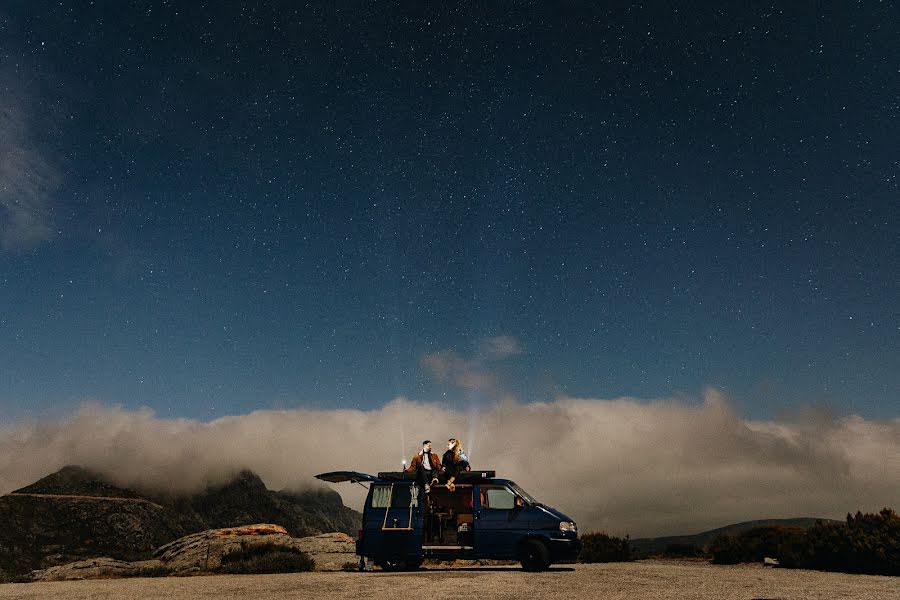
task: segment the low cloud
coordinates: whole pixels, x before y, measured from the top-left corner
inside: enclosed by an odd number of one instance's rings
[[[490,360],[501,360],[522,353],[522,349],[517,339],[511,336],[505,335],[488,338],[483,342],[483,349],[485,357]]]
[[[897,504],[896,482],[900,480],[900,419],[873,421],[854,416],[836,418],[813,414],[784,421],[750,421],[739,416],[720,392],[709,390],[699,405],[677,400],[642,401],[628,398],[613,400],[562,398],[546,403],[523,404],[507,401],[476,413],[449,410],[443,406],[398,399],[377,410],[314,410],[262,411],[204,422],[157,418],[153,413],[86,404],[76,414],[62,420],[12,424],[0,429],[0,493],[10,492],[70,463],[102,471],[123,485],[181,492],[223,481],[242,467],[256,471],[272,489],[313,486],[315,473],[348,469],[369,472],[394,469],[418,448],[402,446],[401,440],[438,439],[470,433],[464,444],[478,449],[471,458],[475,468],[491,468],[523,485],[538,498],[575,518],[583,530],[600,530],[636,536],[684,533],[754,518],[808,516],[841,518],[847,511],[872,511]],[[359,509],[364,491],[358,486],[336,486],[350,505]]]
[[[498,391],[499,380],[495,372],[496,363],[523,352],[517,338],[505,335],[487,338],[481,341],[478,352],[470,359],[453,350],[447,350],[426,354],[422,357],[421,364],[435,380],[441,383],[448,383],[472,391]]]
[[[438,382],[452,384],[468,390],[485,390],[494,388],[497,384],[497,379],[494,374],[483,369],[476,361],[468,360],[454,351],[449,350],[423,355],[422,364]]]

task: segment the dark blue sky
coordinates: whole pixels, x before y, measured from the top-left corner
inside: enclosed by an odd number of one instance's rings
[[[67,412],[84,398],[201,419],[271,407],[377,407],[398,395],[461,406],[508,392],[524,401],[549,400],[559,393],[595,397],[698,397],[706,385],[722,387],[752,417],[813,403],[881,419],[900,415],[900,15],[895,2],[731,7],[715,3],[659,3],[633,9],[517,2],[454,3],[454,8],[408,3],[273,3],[53,2],[12,0],[0,14],[0,418]],[[435,377],[423,357],[437,352],[496,382],[485,387]],[[508,339],[514,350],[486,359],[488,339]]]

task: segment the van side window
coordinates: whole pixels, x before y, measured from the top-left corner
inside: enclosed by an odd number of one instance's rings
[[[412,486],[401,484],[394,484],[392,490],[392,484],[376,484],[373,489],[371,503],[371,508],[386,508],[389,506],[392,508],[407,508],[411,505],[412,495]]]
[[[387,508],[391,497],[391,484],[386,485],[374,485],[371,500],[371,508]]]
[[[499,509],[508,510],[515,508],[515,496],[510,490],[504,487],[482,487],[482,507],[486,509]]]
[[[391,500],[391,508],[406,508],[410,507],[411,499],[412,485],[394,484],[393,494]]]

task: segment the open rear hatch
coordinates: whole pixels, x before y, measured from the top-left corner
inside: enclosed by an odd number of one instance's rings
[[[355,483],[376,481],[378,478],[372,475],[353,471],[335,471],[316,475],[315,478],[331,483],[339,483],[348,482]]]

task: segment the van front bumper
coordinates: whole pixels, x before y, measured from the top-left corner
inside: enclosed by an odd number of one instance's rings
[[[549,547],[552,563],[569,562],[576,562],[582,546],[582,542],[578,539],[550,538],[549,543]]]

